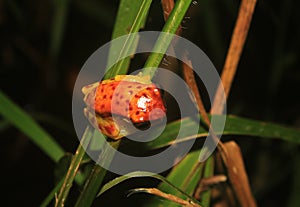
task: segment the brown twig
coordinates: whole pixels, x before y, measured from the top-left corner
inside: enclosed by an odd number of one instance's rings
[[[221,77],[221,79],[224,89],[226,97],[222,96],[223,92],[221,86],[218,87],[212,107],[211,112],[213,114],[222,114],[224,109],[224,105],[228,96],[232,83],[233,79],[235,75],[240,58],[248,32],[256,3],[256,0],[242,0],[238,16],[236,23],[231,40]]]
[[[230,141],[232,142],[226,142],[223,147],[224,148],[227,161],[227,165],[226,168],[229,179],[236,196],[240,206],[251,207],[255,207],[257,206],[254,198],[251,191],[250,186],[245,168],[240,148],[234,141]],[[222,160],[224,160],[224,158],[221,153]]]
[[[225,92],[225,96],[223,96],[222,86],[220,84],[217,90],[210,114],[221,114],[224,110],[225,103],[229,93],[232,83],[233,79],[235,75],[242,51],[248,32],[256,3],[256,0],[242,0],[238,16],[227,55],[222,74],[221,79]],[[235,143],[234,150],[231,145],[226,145],[220,144],[218,148],[223,161],[226,166],[229,179],[231,183],[236,196],[241,206],[248,206],[253,207],[257,205],[252,195],[249,184],[247,174],[244,167],[242,156],[240,152],[240,148]],[[240,153],[232,154],[232,150],[238,151]]]
[[[165,193],[156,188],[137,188],[139,189],[134,189],[131,193],[131,194],[133,193],[142,192],[152,194],[166,199],[174,202],[183,206],[188,207],[201,207],[201,206],[197,204],[190,200],[185,200],[174,195]]]
[[[210,120],[208,115],[204,107],[204,105],[196,83],[193,70],[187,64],[183,64],[183,72],[185,80],[187,84],[191,89],[195,97],[197,105],[204,122],[210,130],[210,138],[214,140],[217,144],[217,147],[219,152],[221,156],[222,157],[227,169],[231,168],[232,164],[232,162],[228,161],[226,150],[223,143],[222,142],[217,136],[214,132],[213,128],[212,128]],[[191,64],[190,60],[186,60],[184,61],[189,61],[189,64]],[[229,199],[232,198],[226,196],[228,200]],[[233,203],[233,201],[228,201],[229,203]],[[199,185],[201,184],[201,180],[200,179]],[[228,189],[229,191],[232,189]],[[186,58],[187,56],[183,57]],[[229,169],[228,172],[230,171]]]
[[[165,21],[168,19],[169,15],[173,9],[174,5],[174,0],[163,0],[161,1],[162,5],[164,18]]]
[[[183,65],[183,72],[184,78],[187,84],[191,89],[195,97],[197,105],[199,109],[201,115],[203,115],[203,118],[205,123],[209,128],[210,124],[210,120],[204,107],[201,96],[200,95],[192,68],[190,68],[187,64],[192,65],[191,61],[188,58],[187,60],[188,55],[186,54],[184,54],[184,62],[187,63]],[[165,21],[166,21],[174,6],[174,0],[162,0],[162,5],[164,16]],[[177,35],[181,35],[182,29],[181,31],[181,27],[179,27],[176,33]]]
[[[232,37],[225,63],[221,79],[225,92],[225,96],[224,96],[221,85],[218,87],[212,107],[211,112],[213,114],[222,114],[225,105],[226,99],[228,96],[237,67],[248,32],[256,3],[256,0],[242,0],[237,20]],[[227,146],[220,141],[218,145],[218,149],[223,161],[226,166],[228,175],[233,187],[235,193],[239,202],[243,206],[257,206],[251,192],[246,171],[245,170],[241,153],[238,153],[233,156]],[[210,120],[205,109],[198,89],[192,69],[187,65],[183,65],[185,79],[187,83],[191,88],[195,96],[199,110],[207,126],[211,127]],[[172,9],[172,4],[173,0],[162,0],[164,11],[165,20]],[[211,129],[211,135],[214,140],[218,139]],[[235,145],[235,149],[239,150],[238,145]]]
[[[195,97],[196,103],[204,121],[204,122],[208,128],[211,128],[210,133],[211,131],[211,138],[217,142],[218,138],[211,127],[211,123],[208,115],[205,109],[196,81],[193,70],[189,65],[193,65],[192,64],[191,60],[188,59],[188,55],[185,53],[183,57],[185,64],[183,64],[183,72],[184,78],[187,84],[191,89]],[[174,0],[162,0],[162,5],[164,12],[164,16],[165,20],[167,19],[169,14],[172,10],[174,6]],[[182,34],[181,33],[181,29],[178,29],[177,34],[178,35]],[[221,141],[219,141],[218,148],[223,145]],[[221,154],[224,150],[220,150]]]
[[[224,175],[214,175],[214,176],[203,178],[201,180],[198,185],[197,189],[195,190],[194,197],[198,200],[200,199],[200,195],[205,191],[206,191],[212,187],[220,183],[226,182],[227,181],[227,177]]]
[[[195,78],[193,70],[186,64],[184,64],[183,67],[183,73],[185,81],[192,91],[194,96],[195,96],[196,103],[204,121],[207,126],[208,127],[212,126],[211,125],[209,117],[206,111],[200,94],[199,91]],[[187,55],[184,56],[185,62],[185,63],[189,63],[191,66],[192,64],[190,60],[187,60]]]
[[[173,9],[174,5],[174,0],[163,0],[161,1],[163,10],[164,20],[167,21],[167,20],[169,16],[169,15]],[[182,30],[182,28],[183,27],[179,26],[176,32],[176,35],[180,35]]]

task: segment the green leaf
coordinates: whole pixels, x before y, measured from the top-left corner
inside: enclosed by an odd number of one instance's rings
[[[157,174],[149,173],[151,172],[139,171],[135,171],[137,172],[132,172],[122,176],[116,178],[112,180],[103,186],[97,196],[99,196],[111,188],[119,184],[120,183],[132,178],[143,177],[151,177],[157,179],[161,181],[168,186],[181,195],[182,195],[186,198],[188,198],[196,203],[198,203],[195,199],[190,196],[175,186],[165,178],[162,176]]]
[[[205,178],[213,176],[214,172],[214,160],[213,156],[210,156],[207,160],[205,164],[204,175],[203,177]],[[209,207],[210,203],[211,195],[211,190],[208,190],[204,192],[203,193],[201,197],[201,202],[203,206],[204,207]]]
[[[300,141],[300,130],[269,122],[260,121],[249,119],[239,117],[231,115],[228,115],[226,123],[224,132],[225,136],[227,134],[240,135],[255,136],[267,138],[275,138],[290,142],[298,143],[299,145]]]
[[[295,143],[300,144],[300,131],[295,129],[291,128],[268,122],[258,121],[239,117],[231,115],[227,115],[226,118],[226,122],[225,127],[223,132],[218,129],[216,125],[214,129],[216,134],[231,135],[239,135],[254,136],[266,138],[273,138],[280,139],[286,141]],[[158,138],[151,142],[147,143],[147,147],[153,149],[164,147],[172,144],[177,135],[178,130],[181,126],[183,130],[182,136],[177,138],[179,139],[175,142],[181,142],[189,140],[195,138],[202,138],[207,136],[207,130],[200,126],[199,130],[197,135],[191,136],[189,135],[189,131],[194,128],[198,127],[198,123],[193,120],[193,118],[187,117],[180,120],[169,123],[164,131]],[[224,117],[218,115],[214,116],[216,122],[224,118]]]
[[[64,176],[56,183],[54,187],[44,200],[42,202],[40,205],[40,207],[44,207],[49,206],[50,202],[57,196],[57,194],[62,186],[66,176]],[[77,173],[75,179],[75,180],[80,187],[84,181],[86,176],[81,173]]]
[[[44,199],[40,205],[40,207],[45,207],[49,206],[50,203],[57,193],[61,187],[63,183],[64,179],[63,177],[55,186],[45,199]]]
[[[174,36],[169,34],[175,34],[185,15],[192,1],[193,0],[178,0],[175,4],[173,9],[168,18],[162,30],[162,32],[159,36],[158,39],[155,44],[152,52],[148,58],[143,70],[143,74],[152,77],[154,76],[156,70],[159,66],[161,61],[171,42]]]
[[[38,112],[34,111],[35,112],[28,112],[28,115],[32,117],[37,122],[42,124],[46,124],[62,131],[63,132],[64,132],[71,136],[74,136],[75,134],[73,125],[70,124],[62,120],[54,115],[47,113],[42,112]],[[5,129],[10,127],[12,125],[6,120],[1,120],[0,123],[0,131],[5,130]]]
[[[260,136],[270,138],[278,138],[289,141],[300,143],[300,131],[275,124],[258,121],[232,116],[227,116],[226,120],[227,120],[225,127],[224,134],[243,135]],[[174,167],[169,175],[168,174],[167,180],[182,190],[191,195],[194,191],[201,178],[202,165],[197,166],[201,169],[194,174],[195,170],[194,169],[198,162],[200,150],[198,150],[188,154],[179,164]],[[189,132],[193,128],[197,126],[197,124],[193,118],[185,118],[185,119],[169,123],[161,136],[151,143],[148,144],[151,148],[164,147],[171,144],[173,140],[177,135],[180,123],[182,121],[183,132],[180,141],[186,141],[196,137],[190,136]],[[205,164],[204,177],[208,177],[213,175],[213,159],[211,156]],[[162,201],[156,198],[146,204],[148,207],[161,205],[164,206],[174,206],[174,204],[170,205],[170,203],[166,201]],[[205,191],[200,199],[203,206],[209,206],[211,193],[210,191]],[[172,189],[162,183],[159,188],[159,189],[167,193],[176,194]],[[200,127],[198,137],[202,137],[207,136],[207,131],[203,128]]]
[[[68,153],[63,157],[62,157],[57,166],[55,170],[54,169],[55,178],[57,181],[54,187],[44,200],[42,202],[40,205],[40,207],[44,207],[49,206],[50,202],[56,197],[57,199],[57,195],[64,182],[64,181],[66,178],[66,174],[68,170],[69,169],[64,170],[65,168],[69,168],[72,161],[73,156],[70,153]],[[75,179],[76,183],[80,186],[82,186],[89,172],[91,171],[89,167],[87,167],[82,170],[78,172],[77,173]],[[80,164],[85,164],[90,161],[90,158],[86,158],[88,159],[82,160]],[[71,158],[68,156],[72,156]],[[62,160],[62,163],[59,163],[61,162]],[[61,169],[56,169],[59,168]]]
[[[199,163],[198,161],[200,153],[200,151],[193,151],[186,155],[186,157],[179,163],[173,168],[167,177],[168,180],[173,184],[188,194],[191,195],[193,194],[194,190],[198,183],[197,181],[199,180],[202,175],[202,173],[203,163]],[[170,190],[168,187],[167,189],[165,185],[163,185],[159,188],[163,191]]]
[[[99,196],[108,190],[117,185],[120,183],[132,178],[142,177],[153,176],[158,179],[161,177],[161,176],[153,174],[153,173],[141,171],[135,171],[137,172],[132,172],[122,176],[120,176],[110,181],[103,186],[97,195],[97,197]]]
[[[199,181],[202,175],[203,163],[199,163],[198,161],[200,153],[200,150],[196,151],[192,151],[181,160],[171,171],[168,175],[166,179],[175,186],[183,191],[191,197],[193,193],[198,184]],[[171,207],[180,206],[165,200],[162,200],[156,197],[147,202],[144,206],[150,207],[153,206],[158,206]],[[179,191],[174,191],[176,190],[165,183],[161,183],[158,188],[162,191],[166,193],[172,194],[184,199],[184,197],[177,192]]]
[[[65,25],[68,12],[69,4],[70,0],[55,0],[54,3],[54,14],[52,24],[50,50],[50,56],[53,61],[56,62],[61,47],[61,43],[64,35]]]
[[[113,29],[112,39],[114,39],[123,35],[130,34],[131,32],[129,31],[135,32],[144,27],[149,8],[150,5],[152,1],[147,1],[125,0],[121,0],[120,2],[118,11],[116,21],[114,25],[114,31]]]
[[[112,40],[123,35],[131,34],[137,32],[144,26],[145,22],[152,0],[145,0],[141,1],[131,0],[122,0],[120,3],[116,21],[114,27],[113,35],[112,36]],[[120,46],[112,43],[110,50],[108,61],[108,66],[112,63],[118,62],[106,73],[105,78],[106,79],[122,74],[127,74],[128,68],[130,61],[130,57],[125,57],[127,58],[120,59],[123,55],[128,54],[135,51],[137,45],[138,37],[136,34],[129,36],[124,45]]]
[[[53,160],[56,162],[64,155],[64,151],[55,140],[55,139],[48,134],[38,123],[24,111],[14,103],[0,90],[0,113],[3,117],[22,132],[35,144],[46,154]]]
[[[90,141],[92,136],[92,132],[89,127],[87,127],[80,141],[80,144],[76,151],[75,155],[74,155],[67,172],[63,183],[56,199],[55,206],[57,207],[64,206],[68,195],[75,177],[85,153],[85,150],[88,145]]]
[[[54,169],[54,178],[55,182],[59,181],[64,178],[67,172],[69,167],[72,160],[73,155],[71,153],[67,153],[59,160]]]

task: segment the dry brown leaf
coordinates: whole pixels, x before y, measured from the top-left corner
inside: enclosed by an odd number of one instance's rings
[[[247,207],[255,207],[257,206],[254,198],[252,194],[244,164],[242,157],[241,151],[238,145],[233,141],[228,142],[224,143],[223,148],[223,153],[226,157],[226,161],[227,163],[226,168],[228,177],[234,191],[240,204],[240,206]]]

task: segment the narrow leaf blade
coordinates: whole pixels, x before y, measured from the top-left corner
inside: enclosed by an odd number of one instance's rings
[[[112,37],[114,39],[121,36],[138,32],[144,25],[152,0],[145,0],[141,1],[131,0],[124,1],[124,0],[120,2],[120,3]],[[110,78],[116,76],[114,75],[126,74],[129,66],[130,60],[130,56],[123,59],[119,59],[124,55],[134,53],[136,48],[138,39],[138,35],[130,35],[124,45],[119,48],[121,46],[116,44],[112,43],[109,54],[108,63],[109,66],[114,63],[116,63],[107,73],[105,76],[105,79]]]
[[[46,154],[53,160],[56,162],[64,155],[64,150],[60,146],[55,140],[55,139],[48,134],[42,127],[23,110],[9,99],[1,90],[0,92],[0,114],[12,124],[22,132],[35,144]]]
[[[198,160],[200,154],[199,150],[195,151],[192,151],[175,166],[168,175],[166,179],[175,186],[183,191],[187,194],[191,196],[197,186],[200,179],[202,175],[203,164],[199,163]],[[176,206],[181,207],[177,204],[171,203],[167,200],[162,200],[156,197],[147,202],[144,206],[148,207],[157,206],[172,207]],[[158,189],[169,194],[171,194],[183,199],[186,198],[170,187],[163,182],[159,185]]]
[[[196,203],[198,203],[195,199],[191,197],[187,194],[175,186],[165,178],[162,176],[158,174],[154,174],[149,172],[141,171],[135,171],[122,176],[120,176],[110,181],[102,187],[100,191],[97,196],[99,196],[111,188],[127,180],[132,178],[143,177],[151,177],[157,179],[161,181],[165,184],[169,186],[171,188],[176,192],[182,195],[186,198],[188,198]]]
[[[253,136],[267,138],[273,138],[295,143],[300,144],[300,132],[299,130],[277,124],[249,119],[244,118],[231,115],[226,116],[226,122],[225,127],[223,132],[215,128],[215,134],[232,135],[236,135]],[[173,144],[174,139],[177,137],[177,130],[173,130],[182,127],[185,133],[182,133],[182,136],[177,138],[179,139],[175,142],[181,142],[196,138],[202,138],[207,136],[207,130],[200,126],[199,125],[199,130],[197,135],[191,136],[184,136],[187,135],[189,131],[189,129],[193,129],[194,127],[198,127],[198,123],[193,120],[193,118],[187,117],[180,120],[169,123],[164,131],[158,138],[151,142],[147,143],[147,148],[155,149],[167,146]],[[223,119],[222,116],[216,115],[213,117],[217,120],[218,119]]]

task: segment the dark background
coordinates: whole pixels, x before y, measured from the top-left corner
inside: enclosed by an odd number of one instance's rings
[[[57,8],[52,0],[41,1],[35,0],[22,1],[12,0],[0,0],[0,89],[30,114],[69,152],[74,152],[78,143],[72,124],[71,103],[73,85],[78,72],[85,61],[95,50],[110,40],[117,11],[119,1],[76,0],[69,1],[64,29],[63,38],[56,53],[51,50],[51,35],[58,21],[54,19]],[[280,1],[276,0],[260,0],[257,5],[248,37],[228,102],[228,112],[240,116],[279,123],[300,129],[300,78],[299,45],[300,41],[299,12],[299,2],[295,0]],[[54,172],[55,164],[14,127],[7,125],[0,125],[0,145],[2,189],[1,202],[5,206],[37,206],[43,200],[53,187],[55,179]],[[297,176],[299,165],[299,147],[286,142],[252,137],[225,137],[225,140],[233,139],[240,143],[253,192],[260,206],[289,206],[292,193],[299,192],[295,190],[296,182],[300,182]],[[204,0],[192,6],[183,24],[183,36],[196,44],[208,55],[219,71],[221,71],[237,14],[240,1]],[[119,206],[118,202],[125,204],[137,205],[143,196],[134,196],[127,198],[124,192],[132,185],[138,185],[139,181],[129,181],[106,194],[97,200],[98,205]],[[160,1],[154,0],[144,30],[161,30],[164,23]],[[72,194],[75,198],[79,192],[76,188]],[[1,116],[0,123],[4,122]]]

